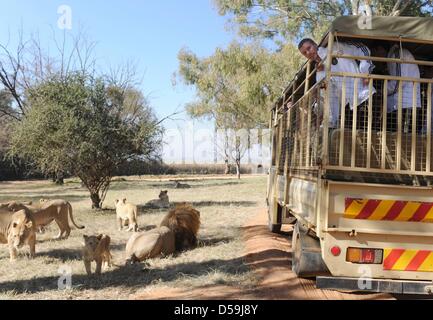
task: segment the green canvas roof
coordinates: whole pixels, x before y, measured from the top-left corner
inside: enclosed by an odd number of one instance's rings
[[[375,16],[371,17],[361,16],[343,16],[335,19],[330,28],[331,32],[337,32],[349,34],[356,36],[388,37],[417,40],[433,41],[433,18],[411,17],[379,17]]]

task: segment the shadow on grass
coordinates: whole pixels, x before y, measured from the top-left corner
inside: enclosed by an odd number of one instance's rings
[[[153,207],[146,205],[137,205],[137,209],[139,214],[143,214],[158,213],[166,213],[171,208],[159,208]]]
[[[198,241],[198,247],[202,247],[215,246],[219,245],[223,243],[227,243],[234,240],[234,237],[222,237],[220,238],[213,238],[203,239],[199,238]]]
[[[194,207],[204,207],[213,206],[226,207],[235,206],[248,207],[252,207],[256,206],[256,202],[252,201],[186,201]],[[173,202],[169,203],[174,207],[174,206],[179,204],[183,204],[185,202]]]
[[[60,260],[60,261],[65,262],[69,260],[82,260],[82,252],[80,248],[72,249],[62,248],[64,249],[51,249],[48,251],[44,251],[37,253],[38,258],[39,257],[48,257]],[[126,248],[125,247],[126,244],[110,244],[110,250],[113,251],[118,250],[122,251]]]
[[[83,195],[71,195],[63,194],[58,192],[48,193],[44,192],[37,195],[33,192],[21,192],[17,191],[17,195],[4,196],[0,197],[6,199],[0,201],[1,202],[11,201],[24,202],[31,201],[34,203],[38,203],[41,198],[44,198],[49,200],[60,199],[65,200],[69,202],[81,201],[89,198],[89,203],[91,198],[87,194]]]
[[[237,185],[244,184],[244,181],[231,181],[217,182],[210,180],[185,180],[179,179],[178,181],[183,184],[188,184],[191,188],[175,188],[174,180],[170,180],[173,181],[168,183],[165,181],[159,183],[157,182],[148,183],[144,182],[138,186],[136,182],[117,182],[110,185],[110,190],[115,191],[127,190],[128,191],[143,191],[151,189],[158,191],[166,189],[175,190],[183,190],[203,188],[224,186]],[[190,184],[190,182],[200,182],[197,184]],[[157,196],[157,191],[155,195]]]
[[[146,264],[138,264],[127,266],[119,266],[103,272],[101,276],[88,276],[83,274],[77,275],[72,274],[72,287],[78,290],[93,289],[97,290],[109,287],[124,287],[140,289],[151,284],[156,280],[163,282],[169,282],[186,277],[197,277],[209,275],[211,273],[220,272],[224,274],[237,275],[241,275],[249,271],[248,267],[243,264],[244,257],[226,260],[217,259],[201,262],[180,263],[162,268],[156,268],[152,269],[146,268]],[[23,280],[5,281],[0,284],[0,292],[13,291],[18,294],[27,293],[35,293],[47,291],[58,290],[58,286],[59,276],[48,276],[44,277]],[[76,257],[77,251],[65,252],[70,257]],[[57,253],[50,253],[57,257]],[[91,270],[95,268],[94,262]]]

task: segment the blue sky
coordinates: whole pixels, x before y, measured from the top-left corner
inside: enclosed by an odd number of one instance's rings
[[[81,27],[90,39],[97,42],[95,53],[101,66],[116,65],[131,59],[137,62],[140,72],[144,74],[142,86],[143,93],[150,96],[151,103],[158,117],[164,117],[193,99],[194,93],[192,89],[181,85],[173,87],[171,79],[178,66],[177,53],[183,47],[187,47],[200,56],[206,56],[212,54],[216,47],[224,47],[234,38],[234,34],[225,29],[226,18],[219,16],[211,0],[168,0],[164,1],[136,0],[109,1],[95,0],[88,1],[80,0],[31,0],[10,1],[0,0],[0,42],[4,45],[10,34],[11,42],[17,39],[17,31],[22,27],[25,35],[38,32],[43,43],[52,42],[52,29],[61,34],[56,24],[60,16],[57,11],[60,5],[68,5],[72,10],[72,33],[76,32]],[[167,122],[164,126],[169,127],[175,125]]]

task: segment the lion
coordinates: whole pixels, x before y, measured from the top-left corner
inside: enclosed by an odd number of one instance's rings
[[[24,209],[13,213],[6,210],[0,210],[0,243],[6,243],[9,245],[10,261],[15,261],[17,258],[17,252],[24,244],[28,244],[30,248],[30,256],[32,259],[35,255],[36,233],[35,224],[31,215],[28,214]]]
[[[188,204],[184,203],[178,205],[167,214],[161,222],[160,227],[144,232],[136,233],[130,237],[126,246],[126,263],[131,263],[140,262],[146,259],[153,258],[163,255],[168,255],[176,252],[195,247],[197,244],[197,235],[200,225],[200,212],[196,210]]]
[[[179,189],[183,189],[190,188],[192,187],[188,184],[184,184],[179,182],[180,181],[175,180],[174,183],[175,184],[174,188]]]
[[[155,199],[148,201],[145,205],[146,207],[157,208],[169,208],[170,204],[169,203],[168,190],[164,190],[164,191],[161,190],[159,195],[159,199]]]
[[[126,264],[144,261],[144,260],[164,255],[169,255],[175,252],[175,234],[167,227],[164,226],[150,230],[133,234],[128,241],[126,247]]]
[[[112,256],[110,252],[110,243],[111,239],[108,235],[102,234],[97,235],[99,236],[90,235],[92,236],[83,235],[84,241],[84,245],[82,250],[82,254],[83,260],[87,274],[91,276],[91,262],[94,261],[96,262],[96,267],[95,274],[100,275],[103,264],[105,269],[112,266],[111,262]]]
[[[68,214],[73,224],[76,228],[81,229],[85,228],[85,226],[81,226],[76,224],[73,218],[72,211],[72,207],[70,203],[61,199],[56,200],[46,200],[40,201],[40,208],[33,208],[29,206],[25,206],[19,203],[11,203],[9,207],[12,211],[25,210],[30,214],[31,214],[35,222],[37,228],[45,227],[53,221],[55,221],[59,227],[59,233],[54,239],[68,238],[70,234],[71,230],[69,225]]]
[[[173,209],[165,216],[161,222],[160,226],[165,226],[174,232],[175,236],[175,243],[176,251],[180,251],[196,247],[197,243],[197,235],[200,225],[200,212],[196,210],[190,205],[186,203],[178,205]]]
[[[123,198],[121,202],[119,199],[115,199],[116,215],[119,226],[119,231],[121,231],[124,225],[129,224],[127,231],[138,231],[137,216],[137,206],[133,204],[129,203],[126,203],[126,198]]]

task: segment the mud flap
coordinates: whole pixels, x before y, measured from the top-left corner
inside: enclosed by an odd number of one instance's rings
[[[294,227],[292,238],[292,271],[299,277],[305,278],[323,275],[330,275],[329,271],[322,258],[321,253],[320,241],[314,238],[308,234],[308,230],[302,226],[298,221]]]

